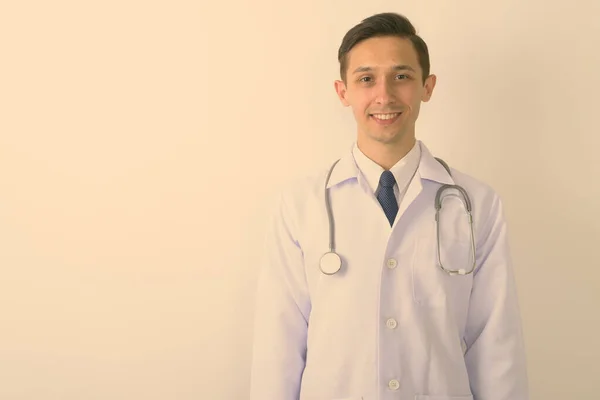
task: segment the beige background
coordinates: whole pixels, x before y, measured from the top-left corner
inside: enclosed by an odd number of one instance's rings
[[[0,14],[0,400],[243,399],[247,396],[254,286],[266,214],[279,184],[338,156],[354,140],[354,124],[350,111],[339,104],[332,85],[337,76],[337,48],[345,31],[366,16],[383,10],[406,13],[429,44],[438,84],[431,102],[423,107],[417,136],[447,162],[492,184],[503,196],[509,217],[525,327],[533,399],[598,399],[600,395],[600,260],[600,188],[598,103],[600,59],[600,1],[397,1],[243,0],[212,2],[192,1],[2,1]]]

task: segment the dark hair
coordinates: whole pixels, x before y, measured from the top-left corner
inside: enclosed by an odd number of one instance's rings
[[[430,71],[430,62],[428,48],[423,39],[418,35],[414,26],[405,16],[395,13],[388,12],[373,15],[365,19],[356,25],[347,32],[344,37],[338,51],[338,60],[340,64],[340,75],[343,81],[346,82],[347,63],[348,54],[353,47],[362,41],[373,37],[394,36],[409,39],[412,43],[416,51],[423,75],[423,83],[429,75]]]

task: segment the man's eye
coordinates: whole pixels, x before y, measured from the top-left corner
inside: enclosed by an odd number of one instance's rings
[[[363,77],[359,80],[362,82],[367,82],[365,81],[370,80],[370,77]]]
[[[402,75],[397,75],[397,77],[404,77],[402,78],[406,79],[409,77],[407,75],[401,74]]]

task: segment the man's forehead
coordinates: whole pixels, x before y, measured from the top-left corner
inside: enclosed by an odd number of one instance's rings
[[[348,67],[350,72],[354,72],[359,67],[362,71],[366,68],[381,70],[382,69],[392,70],[399,69],[411,69],[416,71],[420,67],[419,65],[416,52],[411,42],[406,39],[398,38],[372,38],[357,44],[349,53]]]

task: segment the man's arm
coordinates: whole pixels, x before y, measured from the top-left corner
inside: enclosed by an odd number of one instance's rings
[[[255,311],[252,366],[251,371],[250,400],[264,400],[268,399],[287,400],[297,400],[299,396],[301,379],[305,364],[307,330],[310,305],[304,271],[302,252],[293,233],[296,226],[286,208],[285,197],[281,196],[267,229],[265,254],[259,273]]]
[[[529,400],[526,361],[520,313],[510,253],[505,216],[500,198],[494,194],[489,212],[488,221],[482,228],[482,236],[479,244],[477,262],[465,338],[468,350],[465,357],[473,393],[475,400]]]

